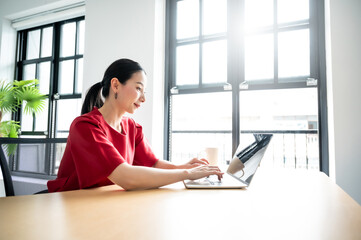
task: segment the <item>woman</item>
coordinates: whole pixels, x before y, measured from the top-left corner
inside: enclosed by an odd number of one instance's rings
[[[160,160],[155,156],[143,134],[141,126],[132,119],[123,115],[127,113],[133,114],[145,101],[145,90],[147,82],[145,72],[138,63],[128,59],[120,59],[111,64],[107,69],[101,82],[97,83],[90,88],[83,103],[82,115],[76,118],[71,125],[66,148],[59,169],[57,179],[48,182],[49,192],[63,191],[103,186],[115,183],[126,190],[155,188],[187,179],[197,179],[214,174],[221,178],[223,173],[215,166],[209,166],[207,160],[195,158],[182,165],[175,165],[167,161]],[[104,103],[100,95],[100,91],[104,99]]]

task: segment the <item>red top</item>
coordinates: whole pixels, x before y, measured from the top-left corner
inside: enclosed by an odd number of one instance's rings
[[[120,133],[107,124],[103,117],[96,107],[91,112],[83,115],[76,118],[71,125],[65,151],[58,172],[57,179],[48,181],[47,185],[49,192],[65,191],[86,188],[90,188],[114,184],[107,178],[117,166],[124,162],[126,162],[131,165],[145,166],[152,167],[158,160],[152,151],[142,131],[142,127],[132,119],[127,117],[123,117],[121,123],[122,133]]]

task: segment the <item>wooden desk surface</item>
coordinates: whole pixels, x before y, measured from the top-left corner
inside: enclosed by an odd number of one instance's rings
[[[98,240],[113,239],[153,239],[157,240],[190,239],[342,239],[361,239],[361,206],[322,173],[283,171],[277,174],[259,170],[248,190],[186,190],[181,182],[158,189],[142,191],[126,192],[115,185],[96,189],[37,195],[0,198],[0,239],[94,239]]]

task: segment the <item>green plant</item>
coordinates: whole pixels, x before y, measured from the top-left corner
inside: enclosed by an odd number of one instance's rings
[[[36,85],[40,82],[36,79],[31,80],[26,80],[20,81],[14,80],[11,84],[4,81],[0,81],[0,121],[1,121],[3,113],[8,112],[17,112],[23,104],[23,112],[26,114],[36,114],[40,112],[44,109],[45,103],[46,95],[41,94]],[[0,123],[0,137],[6,137],[17,138],[19,133],[20,125],[19,127],[19,122],[13,121],[4,121]]]

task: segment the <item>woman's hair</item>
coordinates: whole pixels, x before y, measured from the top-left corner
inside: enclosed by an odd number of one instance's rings
[[[128,59],[119,59],[112,63],[106,70],[103,77],[102,81],[95,84],[89,89],[86,95],[84,102],[82,106],[81,115],[92,111],[93,107],[97,107],[98,108],[102,107],[104,103],[102,97],[106,98],[109,96],[110,84],[112,78],[117,78],[120,83],[124,85],[132,76],[132,74],[140,71],[144,71],[140,64],[132,60]]]

